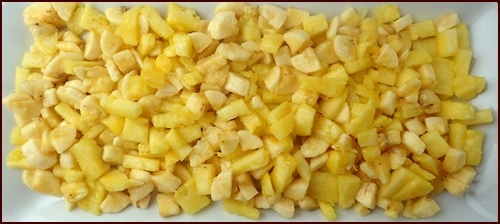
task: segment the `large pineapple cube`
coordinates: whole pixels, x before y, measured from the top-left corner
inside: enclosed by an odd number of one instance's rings
[[[126,189],[130,186],[130,181],[126,174],[121,171],[116,169],[113,169],[99,178],[100,183],[104,186],[107,191],[112,192],[122,191]]]
[[[246,115],[250,114],[252,112],[248,109],[247,105],[243,99],[239,99],[237,100],[230,102],[232,103],[227,104],[215,112],[223,121],[228,121],[233,119],[239,116]]]
[[[355,203],[355,198],[357,195],[358,191],[361,186],[361,180],[358,176],[351,174],[340,174],[342,175],[338,175],[338,180],[339,202],[339,207],[343,209],[350,207]]]
[[[374,8],[374,13],[378,23],[385,23],[394,21],[400,18],[400,14],[398,6],[394,4],[383,4],[385,5],[381,5]]]
[[[325,201],[333,204],[339,202],[338,175],[327,172],[319,171],[315,171],[312,175],[309,183],[309,187],[307,191],[308,195],[317,200]]]
[[[468,28],[466,23],[465,22],[461,22],[456,26],[457,30],[458,38],[458,48],[461,49],[465,49],[470,50],[470,37]]]
[[[253,220],[259,219],[260,215],[260,210],[249,204],[230,198],[223,201],[223,208],[225,211],[249,218],[250,219],[255,219]]]
[[[102,107],[108,114],[113,115],[119,117],[123,117],[131,119],[137,118],[143,112],[142,110],[143,108],[141,104],[133,101],[120,98],[116,98],[111,96],[109,96],[103,99],[102,99],[100,103]],[[126,109],[123,108],[128,108]]]
[[[346,85],[347,81],[335,78],[325,78],[310,76],[301,78],[300,83],[300,89],[301,89],[322,94],[328,97],[338,97],[343,91]]]
[[[136,46],[138,45],[140,37],[139,28],[140,26],[139,21],[139,17],[141,13],[141,10],[142,6],[138,5],[128,10],[123,14],[122,21],[117,27],[115,31],[115,35],[120,36],[123,40],[125,44]]]
[[[417,175],[415,175],[412,179],[407,182],[400,190],[393,194],[390,198],[393,200],[399,201],[403,201],[414,198],[424,196],[431,192],[434,188],[432,184],[421,177]]]
[[[415,175],[413,172],[408,169],[404,167],[399,167],[392,173],[388,183],[382,185],[380,189],[379,193],[381,197],[388,198],[390,197],[399,190],[403,188]]]
[[[446,155],[442,164],[443,169],[448,172],[452,173],[460,169],[465,165],[466,161],[466,154],[464,151],[452,148],[450,148]]]
[[[86,183],[88,190],[88,194],[82,199],[77,202],[78,207],[83,210],[88,211],[91,213],[95,215],[101,215],[102,213],[100,206],[106,197],[108,193],[103,185],[98,181],[91,181],[87,180]]]
[[[193,32],[198,30],[200,26],[200,17],[196,13],[195,9],[191,8],[187,9],[175,3],[170,2],[168,6],[168,9],[166,21],[175,31],[179,31],[185,33]]]
[[[269,128],[269,131],[273,134],[276,139],[280,140],[284,139],[290,134],[291,134],[294,128],[295,121],[294,114],[290,114],[286,116],[271,124]]]
[[[208,195],[211,193],[211,189],[213,178],[214,180],[216,170],[215,169],[215,165],[211,164],[200,164],[200,165],[193,168],[193,177],[195,180],[196,187],[198,194],[203,195]]]
[[[132,141],[140,143],[147,144],[148,143],[149,133],[149,120],[146,118],[140,117],[138,118],[132,119],[126,118],[124,124],[123,129],[121,133],[121,137],[126,140]]]
[[[294,117],[295,118],[294,133],[301,136],[307,136],[311,134],[313,125],[314,123],[314,119],[316,112],[316,110],[312,107],[308,105],[303,103],[299,107]]]
[[[328,29],[328,22],[325,13],[321,13],[319,14],[306,17],[302,20],[302,25],[304,29],[309,35],[312,39],[313,38],[319,35],[324,32]]]
[[[463,150],[465,151],[466,155],[466,165],[479,165],[482,159],[482,147],[485,135],[485,134],[479,131],[473,130],[467,130],[466,135],[467,138],[465,146]]]
[[[269,157],[269,153],[267,150],[263,149],[259,149],[259,150],[254,151],[237,159],[232,162],[231,167],[235,175],[254,170],[259,169],[267,165],[270,159]]]
[[[99,177],[105,172],[109,169],[109,164],[106,164],[102,159],[102,148],[98,146],[94,140],[88,139],[81,139],[69,149],[76,159],[79,165],[84,173],[87,180],[91,181],[95,180]]]
[[[484,89],[486,85],[486,81],[484,77],[472,76],[465,75],[463,76],[459,76],[455,77],[453,84],[453,87],[455,95],[459,98],[466,100],[471,100],[477,96],[477,94],[481,93]]]
[[[466,102],[456,102],[448,100],[446,100],[441,102],[442,106],[442,110],[437,115],[444,118],[454,120],[470,120],[474,118],[474,107],[470,104]]]
[[[171,129],[166,136],[165,135],[166,140],[177,155],[178,157],[181,161],[185,159],[191,152],[193,148],[189,145],[188,146],[187,142],[181,135],[177,129]]]
[[[455,55],[458,49],[458,37],[457,28],[453,28],[440,32],[436,34],[436,38],[438,47],[438,55],[441,57],[447,57]]]
[[[259,49],[264,52],[266,53],[275,54],[277,53],[279,48],[281,48],[282,45],[284,41],[283,36],[282,34],[266,34],[262,37],[262,41],[260,43]]]
[[[412,24],[409,28],[410,36],[411,40],[423,39],[429,37],[435,36],[436,34],[435,26],[434,25],[433,20],[429,19],[423,21]]]
[[[434,129],[435,130],[430,130],[419,138],[425,143],[428,154],[435,158],[439,158],[443,156],[448,153],[448,150],[450,150],[450,146],[448,144],[439,133],[438,131]]]
[[[270,175],[271,180],[276,194],[282,193],[288,185],[292,182],[293,178],[293,174],[297,166],[297,163],[293,157],[288,153],[284,153],[276,157],[274,167]]]
[[[146,17],[149,23],[150,28],[161,37],[165,39],[169,38],[174,32],[172,28],[169,25],[151,5],[145,5],[140,11],[140,13]]]

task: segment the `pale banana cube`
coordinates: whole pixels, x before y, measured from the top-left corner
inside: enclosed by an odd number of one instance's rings
[[[221,108],[216,112],[217,114],[222,120],[227,121],[231,120],[239,116],[246,115],[250,114],[252,112],[248,109],[247,105],[243,99],[239,99],[237,100],[230,102],[232,103],[227,104]]]
[[[287,18],[287,11],[284,9],[278,6],[270,4],[264,4],[260,6],[259,5],[258,9],[260,16],[261,14],[263,18],[265,18],[269,25],[270,25],[275,29],[280,29],[283,25],[285,22]]]
[[[297,52],[301,51],[310,46],[310,38],[309,33],[301,29],[297,29],[286,32],[283,36],[283,39],[286,43],[290,49],[290,51],[291,55],[295,55]]]
[[[123,75],[133,70],[135,70],[139,68],[139,66],[131,50],[124,50],[113,54],[112,58],[114,62],[117,66]]]
[[[322,67],[321,63],[313,48],[309,47],[299,54],[296,55],[291,58],[290,61],[293,67],[294,68],[302,72],[306,73],[310,73],[319,71]]]
[[[56,164],[58,159],[57,153],[53,152],[49,153],[45,153],[41,151],[41,147],[42,141],[38,138],[33,138],[24,143],[21,147],[22,155],[26,158],[29,165],[36,169],[44,170],[49,168]]]
[[[213,180],[211,188],[211,197],[213,201],[217,201],[230,198],[232,190],[232,170],[230,169],[226,169],[218,174]]]
[[[243,151],[252,150],[260,148],[264,146],[262,139],[257,135],[247,130],[239,130],[237,133],[239,137],[239,143],[241,146]]]
[[[404,146],[413,153],[414,153],[418,155],[422,154],[426,148],[426,144],[415,134],[412,132],[408,131],[404,131],[402,136],[401,140]]]
[[[175,192],[176,189],[182,184],[181,179],[180,179],[170,172],[161,170],[162,171],[158,171],[154,172],[151,176],[151,179],[153,183],[158,191],[165,194],[168,193]]]
[[[441,210],[439,206],[433,198],[429,196],[425,196],[417,199],[413,205],[412,213],[416,216],[420,218],[427,218],[433,216]]]
[[[167,217],[180,214],[181,210],[179,206],[172,197],[171,195],[165,194],[157,194],[156,197],[157,202],[159,211],[159,215],[164,218]]]
[[[218,40],[230,37],[237,34],[239,30],[238,23],[236,15],[233,11],[222,11],[215,14],[214,18],[209,22],[207,29],[207,34],[213,39]]]
[[[62,196],[61,185],[60,181],[52,172],[45,170],[36,169],[33,173],[32,180],[33,187],[35,191],[45,194],[53,195],[54,196],[58,197]]]
[[[424,124],[418,117],[414,117],[403,122],[403,126],[409,131],[419,136],[425,133],[427,130]]]
[[[84,198],[89,192],[85,182],[81,181],[70,183],[65,182],[61,184],[61,190],[62,194],[67,202],[71,203],[75,203]]]
[[[434,19],[434,24],[435,28],[438,33],[454,27],[460,23],[460,20],[457,13],[455,12],[450,12],[442,15],[435,20]]]
[[[294,201],[291,199],[285,197],[281,197],[278,201],[271,206],[271,210],[272,209],[282,216],[289,219],[293,218],[295,211]]]
[[[224,85],[224,89],[230,92],[236,93],[237,94],[241,96],[247,96],[249,93],[250,85],[250,81],[241,75],[230,71],[226,81]]]
[[[131,202],[129,197],[126,193],[122,192],[110,192],[102,202],[99,208],[103,211],[101,212],[110,213],[119,212],[126,208]]]
[[[466,155],[464,151],[453,148],[450,148],[446,154],[442,164],[441,164],[444,170],[450,173],[453,173],[460,169],[465,165],[466,161]]]
[[[287,187],[283,193],[283,196],[293,200],[296,201],[301,201],[305,199],[307,193],[307,189],[309,185],[309,183],[304,180],[300,178],[293,180]]]
[[[377,195],[378,187],[379,186],[374,183],[370,182],[362,182],[359,190],[356,196],[356,201],[358,202],[365,207],[370,209],[374,209],[376,205],[377,199]]]
[[[318,205],[317,200],[309,196],[306,196],[303,200],[299,201],[298,204],[301,209],[308,210],[310,211],[318,208]]]
[[[220,147],[221,152],[225,155],[228,155],[232,153],[238,146],[240,142],[240,137],[239,137],[237,132],[235,131],[225,131],[217,134],[218,140]]]

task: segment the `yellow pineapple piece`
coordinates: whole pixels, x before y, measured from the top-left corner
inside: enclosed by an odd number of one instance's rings
[[[440,32],[436,34],[436,39],[438,47],[438,55],[441,57],[447,57],[455,55],[458,49],[458,37],[457,28],[453,28]]]
[[[361,180],[359,177],[352,174],[340,174],[342,175],[338,175],[338,179],[339,203],[339,207],[343,209],[351,207],[355,202],[355,198],[361,185]]]
[[[282,193],[285,189],[287,185],[291,183],[293,179],[292,175],[296,168],[297,163],[293,157],[288,153],[284,153],[276,157],[274,167],[270,175],[271,180],[276,194]]]
[[[146,17],[149,23],[151,29],[161,37],[165,39],[169,38],[174,32],[172,28],[169,25],[159,14],[152,6],[148,5],[145,5],[140,11],[140,13]]]
[[[168,8],[167,16],[166,20],[169,25],[176,31],[187,33],[198,30],[200,26],[200,17],[196,14],[196,10],[193,8],[186,8],[176,3],[169,3]]]
[[[103,175],[99,178],[99,182],[103,185],[106,190],[110,192],[122,191],[126,189],[130,186],[130,181],[126,174],[121,171],[116,169],[113,169]]]
[[[108,193],[105,188],[100,182],[95,180],[93,181],[86,180],[88,181],[85,181],[86,185],[87,185],[88,193],[85,197],[77,202],[78,207],[83,210],[87,211],[95,215],[101,215],[102,213],[100,206],[106,197]]]
[[[312,173],[312,174],[308,189],[307,191],[309,196],[317,200],[324,201],[330,203],[338,203],[339,199],[338,178],[336,174],[333,174],[329,172],[316,171]],[[330,183],[327,185],[323,184],[325,183]]]
[[[96,180],[98,178],[109,169],[109,164],[105,163],[102,159],[102,148],[98,146],[94,140],[88,139],[82,139],[75,144],[69,149],[76,159],[76,160],[84,173],[87,180],[92,181]]]
[[[223,205],[223,209],[228,212],[243,216],[250,219],[254,219],[255,220],[260,218],[260,210],[249,204],[241,202],[231,198],[224,200]]]
[[[383,4],[385,5],[381,5],[374,8],[374,13],[378,23],[385,23],[394,21],[400,18],[400,14],[398,6],[394,4]]]
[[[325,13],[321,13],[316,15],[305,17],[302,21],[302,25],[304,29],[309,35],[312,39],[313,38],[319,35],[324,32],[328,29],[328,22]]]
[[[468,28],[466,23],[465,22],[461,22],[456,26],[457,30],[458,40],[458,47],[459,49],[463,49],[470,50],[470,37]]]
[[[200,195],[197,193],[195,179],[191,178],[177,189],[174,196],[175,200],[188,215],[194,214],[210,204],[211,201],[210,198],[205,195]]]
[[[273,54],[277,53],[279,48],[280,48],[284,41],[283,36],[282,34],[264,34],[263,38],[262,36],[262,41],[260,42],[259,49],[264,52],[267,53]]]
[[[122,21],[116,28],[116,30],[114,34],[122,38],[125,44],[136,46],[138,45],[140,37],[139,28],[139,17],[141,13],[141,8],[143,7],[138,5],[138,6],[133,7],[125,12],[123,15]]]
[[[466,155],[466,165],[479,165],[482,159],[482,147],[485,136],[485,134],[479,131],[471,130],[467,130],[466,135],[466,143],[463,149],[465,151]]]

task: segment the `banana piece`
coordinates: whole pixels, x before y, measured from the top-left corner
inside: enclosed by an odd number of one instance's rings
[[[75,203],[87,196],[89,192],[85,182],[81,181],[77,181],[79,182],[75,182],[71,183],[65,182],[61,184],[61,191],[63,195],[67,202],[74,203]]]
[[[375,63],[389,68],[394,68],[398,67],[399,63],[399,61],[398,57],[396,53],[389,44],[384,44],[381,48],[379,52],[379,56],[375,59]]]
[[[34,168],[44,170],[49,168],[53,166],[57,161],[57,154],[55,153],[45,153],[41,152],[40,147],[41,149],[41,139],[37,138],[34,138],[29,140],[24,144],[21,146],[22,153],[26,158],[29,164]]]
[[[261,16],[267,20],[268,24],[272,26],[275,29],[280,29],[283,25],[285,22],[287,18],[287,11],[284,9],[278,6],[269,4],[266,4],[259,6],[259,12]]]
[[[68,22],[76,9],[78,2],[52,2],[52,6],[57,13],[57,14],[63,21]]]
[[[335,35],[333,44],[335,53],[339,59],[341,61],[345,63],[351,61],[355,60],[357,57],[356,53],[357,49],[356,48],[356,39],[352,37],[343,35]]]
[[[398,19],[393,23],[393,27],[396,33],[398,33],[404,29],[406,28],[413,23],[413,18],[410,13]]]
[[[238,23],[238,21],[234,12],[232,11],[223,11],[216,14],[215,15],[208,25],[207,30],[207,34],[213,39],[218,40],[226,38],[237,34],[239,30]]]
[[[318,71],[322,68],[321,63],[316,54],[313,48],[309,47],[308,48],[303,51],[303,52],[292,57],[290,60],[293,68],[305,73],[310,73]]]
[[[451,12],[444,14],[436,19],[434,22],[434,25],[437,33],[444,31],[453,27],[459,24],[460,22],[458,15],[456,12]]]
[[[232,61],[240,61],[244,62],[249,60],[251,56],[252,56],[250,52],[244,48],[242,46],[235,43],[222,43],[217,47],[216,52],[217,53],[221,55],[225,58]]]
[[[105,213],[112,213],[121,211],[124,209],[131,203],[130,199],[126,193],[122,192],[110,192],[102,202],[100,206],[100,209]]]
[[[127,10],[125,7],[121,6],[117,6],[113,7],[108,7],[104,12],[106,17],[108,21],[115,25],[117,25],[121,23],[122,21],[123,15],[126,11]]]

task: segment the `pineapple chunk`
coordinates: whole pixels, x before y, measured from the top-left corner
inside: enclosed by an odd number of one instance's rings
[[[311,38],[313,38],[325,32],[328,28],[328,22],[325,13],[321,13],[319,14],[318,14],[306,17],[302,20],[302,25],[305,31],[308,33]]]
[[[89,181],[93,181],[97,179],[109,169],[109,165],[103,161],[101,156],[102,150],[97,144],[96,141],[89,139],[82,139],[72,146],[69,150],[75,157],[85,176]]]
[[[329,221],[333,221],[337,219],[337,215],[334,209],[333,205],[328,202],[323,201],[319,200],[318,199],[318,204],[323,215]]]
[[[312,173],[311,179],[309,185],[308,192],[307,190],[309,196],[319,201],[319,200],[324,201],[330,203],[338,203],[339,201],[338,180],[337,175],[327,172],[320,171],[316,171]],[[327,185],[323,184],[325,183],[330,183]],[[357,192],[359,196],[359,193],[361,190]]]
[[[281,194],[285,190],[286,186],[292,182],[293,178],[293,173],[297,167],[297,163],[293,157],[288,153],[284,153],[276,157],[274,167],[270,175],[271,180],[276,194]]]
[[[450,148],[446,154],[446,155],[442,164],[443,169],[449,173],[452,173],[460,169],[465,165],[466,161],[466,154],[464,151],[452,148]]]
[[[455,55],[458,49],[458,35],[457,28],[451,28],[453,29],[448,29],[443,31],[436,34],[436,39],[438,47],[438,55],[441,57],[447,57]]]
[[[378,6],[374,8],[374,13],[378,23],[385,23],[394,21],[400,18],[400,14],[398,6],[393,4],[383,4],[385,5]]]
[[[250,205],[236,200],[231,198],[224,200],[223,205],[223,209],[228,212],[236,214],[247,218],[256,220],[260,218],[260,210]]]
[[[142,6],[135,6],[128,10],[123,14],[122,21],[116,28],[115,35],[116,35],[122,38],[125,44],[136,46],[139,42],[140,37],[139,28],[139,17],[141,13]]]
[[[485,135],[485,134],[479,131],[471,130],[467,130],[466,133],[466,140],[465,145],[463,149],[465,151],[466,155],[466,165],[479,165],[482,159],[482,148]]]
[[[175,3],[170,2],[168,6],[167,18],[166,19],[167,23],[171,26],[173,30],[182,32],[187,33],[199,30],[200,24],[200,16],[196,15],[196,11],[192,8],[187,9]]]

